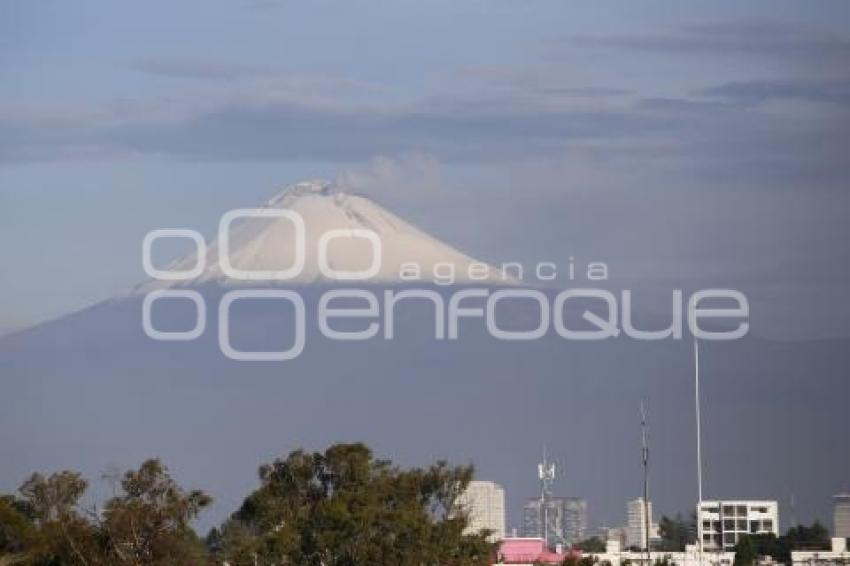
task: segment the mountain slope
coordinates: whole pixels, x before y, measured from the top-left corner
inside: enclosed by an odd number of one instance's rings
[[[463,320],[459,340],[435,340],[433,306],[411,301],[398,309],[394,338],[349,342],[327,340],[317,331],[315,307],[329,283],[317,271],[315,247],[320,229],[367,228],[381,235],[386,260],[378,280],[368,282],[375,294],[404,285],[394,271],[401,261],[454,262],[462,266],[474,260],[418,230],[364,198],[341,193],[321,183],[298,184],[267,203],[266,208],[295,210],[303,215],[308,233],[304,275],[297,281],[309,312],[304,355],[285,363],[238,362],[225,358],[218,345],[217,305],[236,282],[223,276],[216,260],[217,244],[212,242],[206,268],[194,281],[178,283],[199,290],[207,306],[207,330],[190,342],[158,342],[145,336],[141,323],[143,295],[153,284],[51,322],[0,339],[0,491],[11,492],[32,470],[79,469],[96,479],[110,466],[127,468],[150,456],[161,456],[186,483],[215,493],[217,501],[204,526],[228,516],[255,484],[256,466],[301,445],[314,450],[336,441],[363,440],[400,463],[416,464],[438,457],[477,464],[479,477],[501,482],[507,489],[510,526],[519,526],[523,499],[536,493],[535,465],[542,441],[566,463],[556,493],[588,498],[592,524],[621,522],[626,501],[641,493],[639,403],[649,405],[653,502],[659,513],[689,512],[695,496],[692,348],[689,341],[642,342],[620,338],[588,343],[564,340],[552,333],[530,342],[504,342],[487,335],[480,320]],[[799,520],[808,521],[827,507],[830,494],[845,489],[850,456],[847,449],[850,347],[846,341],[781,343],[750,337],[727,343],[706,343],[702,350],[703,424],[707,497],[778,498],[795,493]],[[250,220],[233,228],[233,262],[248,270],[285,266],[293,232],[285,222]],[[246,301],[232,316],[231,339],[242,350],[285,348],[293,316],[261,301]],[[191,329],[196,315],[190,303],[178,301],[159,312],[156,328]],[[340,268],[359,269],[368,262],[368,251],[337,242],[328,260]],[[534,305],[521,304],[509,314],[518,322],[535,319]],[[421,284],[448,298],[458,287]],[[664,320],[640,318],[638,327],[659,328]],[[193,265],[188,256],[175,267]]]
[[[477,264],[472,270],[476,282],[505,283],[499,272],[491,267],[487,274],[475,275],[486,265],[427,234],[365,197],[344,192],[332,184],[320,181],[305,181],[288,187],[263,205],[262,213],[272,215],[289,211],[299,214],[304,223],[303,268],[297,275],[278,281],[290,285],[303,285],[338,282],[322,273],[319,266],[319,244],[321,236],[334,230],[343,231],[367,230],[375,234],[380,242],[381,258],[376,272],[368,277],[368,282],[381,283],[421,280],[433,282],[435,269],[444,274],[451,270],[457,283],[470,282],[470,265]],[[296,231],[292,220],[282,216],[245,217],[234,220],[229,231],[229,261],[234,268],[252,272],[285,270],[297,263]],[[343,235],[327,243],[326,263],[332,270],[344,272],[365,272],[372,266],[374,257],[373,247],[365,237],[347,237]],[[225,285],[251,284],[256,282],[229,277],[222,269],[220,242],[215,237],[207,246],[206,265],[202,273],[191,281],[175,282],[150,281],[138,286],[137,292],[168,286],[192,286],[213,283]],[[194,252],[170,265],[169,269],[185,271],[196,265],[198,256]]]

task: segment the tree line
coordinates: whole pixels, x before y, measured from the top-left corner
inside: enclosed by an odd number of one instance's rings
[[[831,545],[828,529],[816,520],[812,525],[797,525],[788,529],[784,535],[766,534],[751,534],[741,536],[734,548],[735,556],[735,566],[750,566],[758,562],[761,557],[770,557],[778,564],[791,564],[791,551],[796,550],[829,550]],[[697,539],[696,513],[692,513],[686,520],[680,513],[672,518],[664,515],[659,522],[659,531],[660,539],[657,549],[663,551],[683,551],[688,544],[695,544]]]
[[[17,494],[0,495],[0,566],[12,565],[45,566],[126,566],[287,565],[322,566],[384,565],[403,566],[474,566],[490,564],[496,549],[486,538],[489,533],[464,534],[469,523],[467,515],[455,502],[474,476],[472,466],[453,466],[441,460],[425,468],[402,469],[388,460],[377,459],[366,445],[358,443],[333,445],[324,452],[295,451],[259,468],[260,485],[224,523],[200,538],[192,528],[192,522],[213,500],[202,490],[187,490],[178,485],[162,462],[154,458],[123,474],[118,492],[101,506],[86,508],[81,502],[89,485],[78,472],[64,471],[45,476],[35,473],[20,486]]]

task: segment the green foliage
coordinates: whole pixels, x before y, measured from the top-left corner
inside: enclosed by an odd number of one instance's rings
[[[791,564],[791,550],[828,550],[830,546],[829,531],[817,521],[810,526],[800,525],[793,527],[783,536],[778,537],[773,534],[759,534],[745,536],[741,538],[736,546],[736,563],[738,559],[738,549],[740,546],[745,554],[743,558],[751,562],[742,562],[742,564],[750,564],[753,560],[749,558],[750,548],[754,557],[769,556],[779,563]]]
[[[375,459],[371,451],[363,444],[341,444],[330,447],[325,453],[293,452],[286,458],[260,468],[261,487],[249,496],[231,520],[223,525],[220,554],[233,564],[250,564],[256,556],[261,563],[286,563],[308,565],[342,566],[361,564],[410,566],[423,564],[460,565],[488,564],[493,550],[483,535],[463,535],[468,519],[454,504],[472,478],[472,468],[452,467],[441,461],[426,469],[401,470],[388,461]]]
[[[20,498],[7,496],[0,499],[0,555],[9,563],[41,566],[81,565],[85,566],[144,565],[196,565],[209,564],[205,548],[190,527],[190,522],[211,499],[201,492],[184,492],[169,476],[165,467],[157,460],[148,460],[136,471],[127,472],[122,482],[122,493],[107,502],[102,514],[81,509],[80,500],[88,486],[79,474],[67,471],[59,472],[46,477],[35,473],[23,483],[19,490]]]
[[[796,550],[826,550],[830,548],[830,538],[829,531],[820,522],[816,521],[810,526],[798,525],[789,529],[785,536],[790,546]]]
[[[756,561],[759,555],[757,551],[756,546],[750,536],[742,536],[734,548],[735,555],[734,562],[734,566],[752,566]]]
[[[205,560],[205,548],[189,524],[203,508],[211,504],[211,497],[200,491],[186,492],[179,487],[159,460],[148,460],[136,471],[127,471],[121,483],[123,494],[108,501],[104,509],[101,532],[108,542],[109,556],[115,564],[202,564]]]
[[[46,478],[40,474],[34,472],[22,485],[19,490],[24,499],[26,507],[31,515],[39,522],[44,523],[58,520],[71,514],[87,487],[87,483],[77,472],[63,471],[53,474]]]
[[[174,481],[160,460],[149,460],[122,476],[119,493],[107,501],[101,510],[83,508],[80,503],[88,485],[78,473],[66,471],[46,476],[34,474],[21,485],[19,496],[0,496],[0,564],[24,564],[30,566],[203,566],[228,561],[230,565],[281,564],[312,566],[390,565],[395,566],[472,566],[490,564],[495,549],[486,539],[487,533],[463,534],[469,521],[456,502],[472,478],[472,467],[453,467],[442,461],[425,468],[402,469],[385,460],[374,459],[372,452],[363,444],[338,444],[319,454],[296,451],[259,469],[260,487],[248,496],[235,514],[201,541],[190,524],[212,500],[202,491],[186,491]]]
[[[593,553],[603,553],[606,549],[606,542],[601,539],[601,538],[594,536],[579,542],[573,546],[573,548],[582,552]]]
[[[696,543],[696,518],[694,512],[687,521],[679,514],[672,518],[663,515],[659,522],[659,535],[660,537],[659,550],[667,552],[679,552],[684,551],[686,545]]]
[[[9,554],[15,554],[23,551],[35,537],[35,530],[30,516],[27,515],[27,511],[21,503],[12,496],[2,496],[0,500],[0,555]]]
[[[581,556],[577,554],[570,553],[561,563],[561,566],[594,566],[598,562],[598,558],[589,556]]]
[[[30,476],[19,488],[20,500],[7,499],[20,513],[4,526],[26,534],[18,538],[18,553],[22,555],[21,563],[48,566],[64,564],[100,564],[105,562],[93,558],[99,556],[100,542],[92,525],[79,511],[79,501],[88,485],[77,472],[63,471],[46,477],[37,473]],[[29,523],[25,527],[19,522],[23,516]]]

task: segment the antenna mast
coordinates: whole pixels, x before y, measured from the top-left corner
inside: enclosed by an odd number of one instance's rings
[[[556,469],[554,463],[548,462],[545,443],[543,446],[543,460],[538,466],[538,475],[540,482],[541,491],[540,502],[541,524],[541,536],[547,549],[549,548],[548,507],[547,503],[551,495],[552,485],[555,479]]]
[[[640,406],[641,418],[642,442],[642,459],[644,471],[643,501],[644,505],[644,531],[647,566],[651,566],[650,531],[649,491],[648,472],[649,450],[647,438],[647,426],[645,409],[642,401]]]
[[[694,338],[695,398],[696,434],[697,462],[697,477],[698,495],[697,518],[698,555],[699,561],[698,566],[702,566],[704,546],[701,515],[703,498],[702,481],[702,463],[701,440],[701,409],[699,379],[699,351],[697,338]]]

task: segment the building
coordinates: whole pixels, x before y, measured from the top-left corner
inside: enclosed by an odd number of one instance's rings
[[[579,498],[564,498],[564,514],[565,518],[564,527],[564,536],[565,544],[571,546],[580,542],[587,538],[587,504],[586,500]]]
[[[689,545],[684,552],[652,552],[647,563],[647,555],[643,552],[626,551],[617,541],[608,541],[605,553],[578,553],[574,552],[562,553],[552,552],[546,549],[542,538],[528,538],[512,539],[503,540],[498,552],[498,564],[511,564],[517,566],[531,566],[537,564],[562,564],[566,558],[572,557],[579,558],[590,557],[595,564],[610,564],[610,566],[642,566],[657,565],[659,561],[664,561],[671,566],[732,566],[734,561],[734,552],[718,552],[706,553],[701,557],[697,545]]]
[[[623,550],[622,546],[616,541],[607,541],[605,553],[591,553],[584,555],[593,559],[596,564],[609,564],[613,566],[642,566],[657,565],[661,562],[665,562],[671,566],[732,566],[734,562],[734,552],[718,552],[706,553],[701,556],[698,547],[694,545],[687,545],[684,552],[663,552],[651,551],[648,564],[646,552]]]
[[[645,506],[644,499],[641,497],[634,500],[629,501],[627,505],[626,542],[626,548],[638,548],[642,549],[647,547],[648,539],[655,538],[656,534],[653,529],[652,512],[652,503],[650,500]],[[647,533],[647,522],[645,514],[648,510],[649,533]]]
[[[546,500],[545,507],[541,505],[541,499],[529,499],[524,506],[523,523],[523,537],[537,537],[546,539],[550,547],[569,548],[586,538],[587,522],[587,504],[585,500],[578,498],[552,497]],[[549,527],[545,537],[543,532],[544,514],[540,509],[545,509],[545,521]]]
[[[506,525],[505,512],[505,491],[500,485],[490,481],[472,481],[463,494],[459,497],[458,502],[469,514],[469,525],[466,532],[477,533],[485,529],[491,531],[490,540],[494,542],[505,538]]]
[[[850,552],[847,551],[847,539],[843,537],[832,537],[831,550],[809,551],[791,551],[791,558],[792,566],[844,566],[850,562]]]
[[[773,534],[778,536],[778,505],[776,501],[755,501],[726,500],[722,501],[703,501],[698,524],[705,550],[729,550],[733,548],[742,535],[755,534]]]
[[[834,523],[833,536],[840,538],[850,538],[850,493],[843,493],[834,496]]]
[[[603,540],[610,542],[616,542],[620,548],[627,548],[626,541],[627,538],[626,533],[627,529],[624,527],[610,527],[606,529],[606,535]]]
[[[579,556],[568,552],[553,552],[547,548],[544,538],[536,537],[523,537],[521,538],[506,538],[500,544],[497,554],[498,564],[530,565],[546,564],[561,565],[568,556]]]

